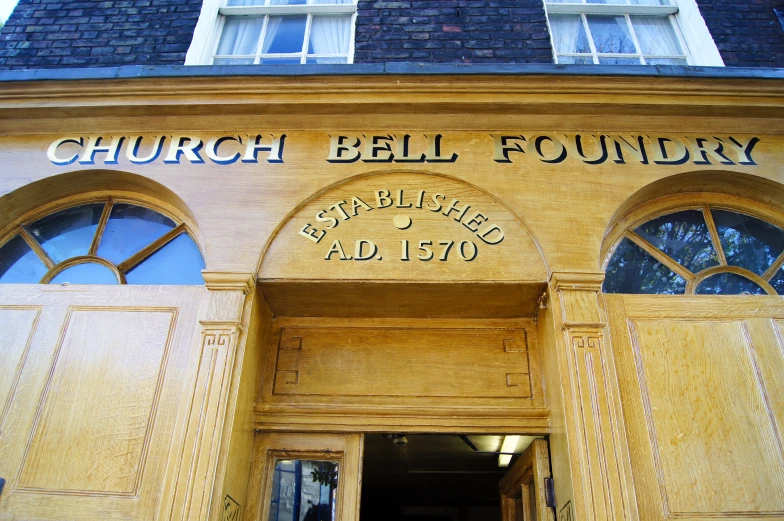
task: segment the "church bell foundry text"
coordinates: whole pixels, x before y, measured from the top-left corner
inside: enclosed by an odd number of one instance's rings
[[[518,163],[527,159],[547,164],[559,164],[570,160],[595,165],[611,162],[617,164],[670,165],[675,166],[689,163],[697,165],[756,165],[752,153],[760,138],[740,138],[732,136],[700,136],[694,137],[605,134],[576,134],[546,133],[510,134],[490,134],[493,140],[492,161],[499,163]],[[208,161],[217,165],[250,164],[265,161],[270,164],[283,163],[286,134],[250,134],[216,136],[206,140],[194,135],[152,136],[70,136],[57,139],[48,147],[47,157],[55,165],[65,166],[77,162],[82,165],[105,164],[120,164],[123,147],[125,159],[132,164],[141,165],[159,161],[165,164],[202,164]],[[326,162],[336,164],[360,162],[369,163],[452,163],[458,162],[458,153],[445,150],[442,134],[411,135],[407,134],[356,135],[330,134]]]

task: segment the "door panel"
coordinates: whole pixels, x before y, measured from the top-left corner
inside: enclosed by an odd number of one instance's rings
[[[535,439],[522,455],[515,462],[499,484],[503,521],[554,521],[554,512],[552,508],[547,506],[547,487],[546,480],[550,479],[549,451],[547,441],[542,439]]]
[[[657,520],[672,517],[697,520],[719,517],[752,518],[784,515],[784,459],[780,431],[782,412],[780,375],[784,372],[779,326],[773,319],[781,299],[774,297],[703,297],[696,300],[681,297],[606,295],[611,328],[640,515],[643,520]],[[761,319],[758,312],[766,308],[770,316]]]
[[[171,287],[159,292],[144,286],[87,286],[3,285],[0,289],[0,325],[4,338],[8,338],[12,361],[0,364],[0,407],[4,407],[0,423],[0,476],[8,480],[0,499],[0,514],[23,520],[154,519],[166,492],[165,474],[177,457],[180,438],[174,434],[184,419],[178,412],[190,374],[194,335],[197,331],[197,311],[206,291],[204,287]]]

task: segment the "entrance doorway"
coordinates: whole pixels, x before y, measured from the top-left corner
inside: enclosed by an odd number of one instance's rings
[[[534,437],[526,436],[464,435],[446,434],[391,435],[369,434],[365,437],[361,498],[360,521],[482,521],[502,519],[512,521],[532,521],[549,517],[538,517],[536,506],[536,481],[530,467],[538,458],[526,457],[533,449]],[[549,477],[549,461],[545,452],[544,459],[537,463],[548,465],[545,471]],[[546,447],[545,440],[537,440],[539,450]],[[520,469],[520,460],[526,460],[527,469]]]
[[[412,434],[376,434],[257,433],[251,469],[246,519],[256,521],[489,521],[553,521],[550,467],[547,441],[541,437],[504,435]]]

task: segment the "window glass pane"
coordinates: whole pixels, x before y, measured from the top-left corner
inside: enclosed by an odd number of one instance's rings
[[[274,470],[269,513],[269,521],[331,521],[335,520],[336,494],[338,483],[338,463],[329,461],[297,460],[277,460]]]
[[[636,5],[663,5],[667,6],[671,4],[669,0],[631,0],[631,4]]]
[[[260,37],[264,19],[264,17],[256,17],[252,18],[231,16],[226,18],[218,47],[215,55],[256,55],[258,43]]]
[[[17,235],[0,248],[0,283],[38,283],[48,270],[43,262],[19,235]]]
[[[298,57],[293,58],[265,58],[260,60],[260,64],[269,65],[294,64],[300,64],[302,60]]]
[[[664,58],[650,58],[646,57],[646,62],[650,65],[686,65],[688,64],[686,59]]]
[[[326,58],[314,58],[310,57],[306,59],[306,63],[311,64],[347,64],[347,58],[332,57]]]
[[[308,53],[313,54],[348,54],[351,29],[351,15],[347,16],[314,16],[312,20],[311,30]]]
[[[639,58],[628,58],[606,57],[601,57],[600,55],[599,60],[600,64],[619,65],[641,65],[642,63]]]
[[[741,294],[760,295],[765,295],[766,293],[762,288],[752,281],[740,275],[725,272],[716,274],[709,277],[702,281],[696,289],[695,294],[712,295],[737,295]]]
[[[682,294],[685,290],[685,280],[670,270],[628,239],[623,239],[617,248],[607,268],[603,289],[606,293],[653,294]]]
[[[81,206],[60,211],[43,218],[28,227],[29,231],[39,242],[44,250],[54,262],[58,263],[72,257],[87,255],[105,204],[101,203]]]
[[[213,61],[213,65],[250,65],[254,64],[254,58],[250,57],[248,58],[215,58]]]
[[[299,15],[295,16],[270,16],[262,50],[264,54],[301,52],[303,45],[307,15]]]
[[[265,0],[228,0],[226,6],[254,6],[265,5]]]
[[[49,284],[60,284],[64,283],[75,284],[119,284],[117,277],[111,269],[103,265],[96,263],[83,263],[67,268],[54,277]]]
[[[660,55],[664,56],[683,55],[683,51],[670,21],[669,17],[632,16],[631,19],[642,53],[646,55]]]
[[[674,260],[694,273],[719,264],[718,256],[712,244],[709,230],[705,222],[702,212],[698,210],[687,210],[663,216],[647,222],[633,230]]]
[[[593,64],[593,59],[589,56],[580,57],[574,56],[558,56],[558,64]]]
[[[306,0],[271,0],[269,5],[302,5],[306,4]]]
[[[101,257],[118,264],[137,252],[175,227],[176,223],[167,217],[157,212],[143,207],[127,204],[115,204],[111,211],[110,217],[103,232],[97,254]]]
[[[586,0],[586,3],[593,4],[627,4],[627,0]]]
[[[776,226],[752,217],[734,212],[721,210],[712,210],[713,215],[728,264],[739,266],[760,275],[767,269],[784,249],[784,231]]]
[[[609,16],[587,15],[587,20],[597,52],[602,53],[622,53],[631,54],[636,52],[635,48],[625,17],[621,16]]]
[[[550,25],[556,52],[561,53],[591,53],[586,33],[580,15],[554,15],[550,15]]]
[[[771,285],[776,290],[779,295],[784,295],[784,269],[780,269],[774,277],[769,281]]]
[[[205,265],[198,247],[188,234],[183,233],[157,251],[126,274],[126,283],[131,284],[174,285],[199,285],[204,284],[201,272]]]

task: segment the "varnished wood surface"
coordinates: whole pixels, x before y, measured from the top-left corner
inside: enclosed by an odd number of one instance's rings
[[[766,297],[739,299],[737,308],[728,298],[702,298],[699,308],[688,302],[639,296],[607,296],[619,373],[641,520],[656,520],[674,517],[693,520],[724,518],[759,519],[784,516],[784,461],[780,433],[782,421],[778,378],[772,375],[784,370],[779,323],[765,316]],[[743,313],[757,300],[753,317]]]
[[[499,487],[502,505],[502,521],[515,521],[521,519],[525,521],[554,521],[555,517],[553,509],[547,506],[545,487],[545,479],[551,478],[549,452],[547,442],[541,439],[535,439],[522,455],[515,462],[500,482]]]
[[[507,432],[511,429],[546,432],[548,411],[543,394],[541,364],[534,324],[531,320],[394,319],[282,318],[274,321],[267,349],[262,391],[256,409],[256,428],[315,431],[360,429],[366,432],[387,432],[396,428],[412,432],[448,432],[459,427],[472,432]]]
[[[0,290],[0,320],[4,325],[3,350],[9,349],[9,364],[2,364],[3,414],[0,435],[0,475],[8,479],[0,500],[0,511],[17,519],[153,519],[163,500],[167,472],[176,464],[177,447],[181,445],[178,410],[184,401],[181,391],[190,376],[190,358],[197,311],[205,291],[197,286],[162,289],[142,286],[56,287],[41,285],[1,285]]]
[[[255,440],[248,496],[249,501],[243,517],[243,521],[266,521],[269,517],[269,503],[272,487],[272,476],[276,460],[281,459],[326,460],[338,462],[339,467],[339,477],[337,490],[336,521],[352,521],[358,519],[360,503],[361,479],[363,452],[363,436],[359,434],[340,435],[332,434],[282,434],[258,433]]]
[[[341,521],[353,521],[359,488],[362,432],[550,434],[559,521],[760,518],[782,517],[782,306],[779,297],[628,297],[600,296],[603,264],[620,233],[644,217],[681,204],[704,204],[700,191],[723,192],[713,197],[778,224],[784,223],[782,92],[780,81],[659,78],[445,77],[207,78],[18,83],[0,84],[0,242],[20,224],[65,206],[108,196],[142,201],[185,223],[205,254],[207,288],[0,287],[0,324],[5,364],[0,367],[0,475],[10,479],[0,499],[0,517],[43,520],[120,519],[218,519],[226,496],[233,497],[248,520],[259,514],[269,472],[265,450],[341,451],[350,456]],[[117,162],[58,166],[46,158],[51,142],[67,136],[143,136],[147,148],[154,136],[186,136],[206,143],[222,135],[286,136],[283,161],[227,164],[179,162],[132,164],[122,149]],[[322,211],[355,196],[372,200],[374,190],[429,191],[470,206],[504,227],[504,242],[479,246],[477,259],[419,260],[418,241],[478,241],[469,220],[399,204],[343,218],[318,244],[298,233]],[[424,152],[431,137],[440,133],[442,157],[428,163],[328,162],[333,135],[359,140],[366,160],[368,137],[411,135],[412,154]],[[599,135],[652,145],[658,136],[689,144],[690,159],[683,164],[660,164],[625,147],[623,160],[612,142],[602,162]],[[758,136],[751,162],[727,164],[697,161],[696,139],[718,137],[730,148],[729,135],[744,142]],[[563,161],[543,162],[529,145],[501,163],[495,146],[498,134],[563,140],[567,156]],[[359,261],[328,254],[334,237],[354,256],[357,240],[375,241],[384,259]],[[518,341],[525,330],[527,365],[520,351],[504,351],[503,340]],[[400,240],[411,240],[411,260],[400,260]],[[395,227],[398,213],[412,218],[411,228]]]

